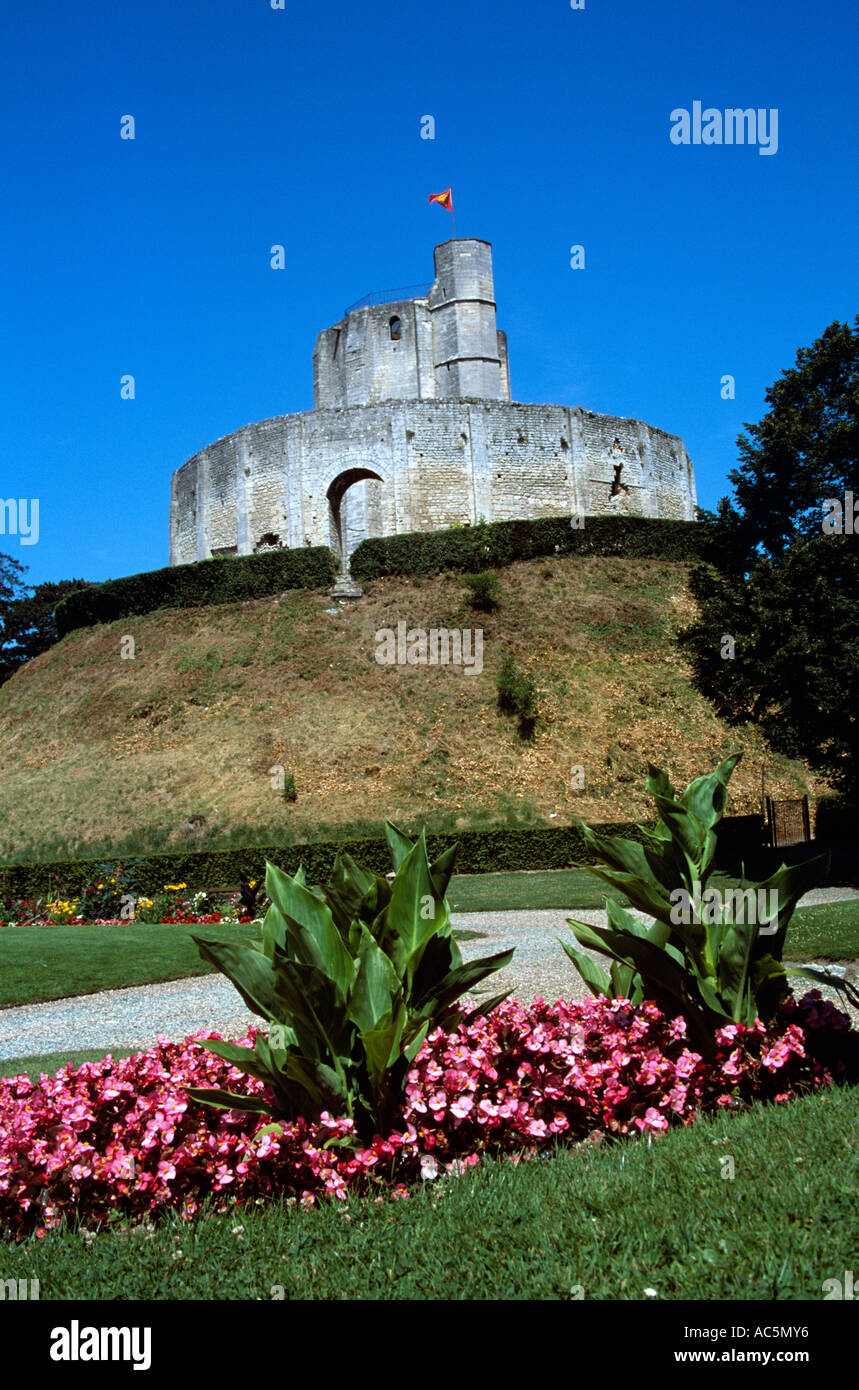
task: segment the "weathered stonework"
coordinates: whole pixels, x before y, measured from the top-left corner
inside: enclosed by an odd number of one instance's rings
[[[219,554],[247,554],[274,547],[328,544],[345,559],[365,536],[441,528],[460,523],[558,515],[622,513],[693,520],[697,501],[692,464],[680,439],[636,420],[595,414],[576,407],[511,402],[506,337],[496,329],[491,247],[485,241],[457,240],[435,247],[435,279],[426,296],[358,307],[318,337],[314,354],[314,410],[251,424],[203,449],[172,475],[170,564],[181,564]]]

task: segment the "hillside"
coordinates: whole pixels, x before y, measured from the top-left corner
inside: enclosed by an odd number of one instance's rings
[[[732,780],[731,812],[755,811],[759,804],[762,762],[771,795],[823,794],[828,788],[802,766],[768,752],[756,734],[728,730],[690,685],[687,667],[670,638],[692,615],[684,566],[656,561],[565,557],[514,565],[499,572],[502,601],[494,615],[473,613],[454,574],[421,580],[374,580],[361,600],[333,615],[328,594],[296,593],[226,606],[165,611],[73,633],[0,687],[0,859],[75,857],[186,846],[211,847],[374,832],[385,817],[440,829],[492,823],[563,823],[576,813],[590,820],[641,818],[649,813],[642,783],[648,759],[667,767],[680,786],[735,746],[747,752]],[[467,675],[461,667],[377,665],[375,632],[403,621],[415,629],[483,627],[483,672]],[[519,740],[514,720],[496,710],[495,674],[509,653],[538,679],[543,722],[532,744]],[[298,799],[290,805],[271,784],[269,769],[277,764],[294,775]],[[134,636],[135,659],[121,659],[121,637]],[[584,790],[571,788],[571,767],[584,766]]]

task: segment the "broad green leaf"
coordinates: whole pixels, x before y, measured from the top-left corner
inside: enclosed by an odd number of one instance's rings
[[[440,931],[427,942],[412,983],[412,1000],[419,1000],[428,995],[437,984],[463,963],[461,954],[453,935],[448,931]]]
[[[331,979],[345,999],[354,977],[354,963],[327,905],[270,863],[266,875],[266,888],[272,901],[287,920],[288,930],[289,954],[306,964],[315,966]]]
[[[376,894],[376,876],[360,867],[348,853],[338,853],[332,872],[325,889],[326,898],[334,916],[341,934],[348,934],[350,925],[361,913],[362,907],[368,897]]]
[[[396,968],[405,979],[406,998],[410,997],[414,975],[419,965],[423,950],[427,943],[448,919],[444,901],[436,898],[427,860],[425,839],[423,833],[418,841],[402,861],[392,886],[391,899],[386,910],[386,933],[380,944],[387,952]]]
[[[262,936],[263,952],[269,960],[273,960],[276,945],[282,949],[286,949],[286,925],[282,915],[276,906],[272,904],[268,909],[263,921]]]
[[[386,821],[385,832],[392,858],[395,871],[398,871],[401,865],[413,848],[415,842],[402,832],[390,821]]]
[[[270,1059],[262,1058],[256,1049],[245,1048],[231,1043],[212,1040],[201,1043],[207,1050],[222,1058],[249,1075],[270,1085],[277,1085],[278,1069],[272,1065]]]
[[[828,853],[789,867],[783,864],[771,877],[754,886],[757,891],[763,890],[768,896],[771,889],[778,893],[778,929],[774,934],[761,935],[759,949],[781,958],[784,951],[787,931],[794,911],[800,899],[826,878],[832,856]]]
[[[758,934],[758,926],[753,923],[727,924],[723,929],[717,963],[719,994],[725,1008],[734,1016],[738,1008],[744,1011],[749,987],[749,973],[755,939]]]
[[[564,950],[575,966],[583,980],[594,996],[601,996],[612,997],[610,976],[588,956],[577,950],[568,943],[562,940],[561,944]]]
[[[293,1025],[300,1024],[315,1041],[315,1050],[322,1057],[327,1052],[330,1060],[336,1065],[339,1057],[350,1052],[349,1038],[352,1028],[348,1016],[347,1003],[336,984],[322,971],[315,966],[289,960],[279,955],[276,959],[276,993],[282,1007],[286,1009]]]
[[[698,819],[706,829],[711,829],[721,820],[727,800],[727,783],[734,769],[742,757],[742,753],[738,752],[723,760],[714,771],[691,782],[679,799],[682,805]]]
[[[257,1097],[235,1094],[222,1089],[210,1089],[188,1088],[186,1093],[191,1099],[216,1108],[241,1110],[245,1112],[264,1114],[269,1113],[270,1107],[267,1103]]]
[[[455,844],[436,858],[430,866],[430,876],[433,882],[435,893],[438,898],[445,899],[457,856],[459,846]]]
[[[461,965],[436,984],[415,1006],[419,1014],[432,1020],[436,1019],[451,1004],[486,977],[509,965],[513,957],[514,948],[489,957],[477,959]]]
[[[406,1060],[410,1065],[417,1055],[429,1031],[430,1027],[429,1021],[424,1021],[418,1029],[416,1034],[411,1038],[403,1053]]]
[[[400,1000],[392,1016],[388,1015],[378,1021],[373,1028],[360,1034],[365,1053],[367,1069],[372,1085],[377,1087],[400,1054],[402,1038],[407,1016],[404,1004]]]
[[[229,978],[251,1011],[269,1021],[278,1019],[280,1011],[275,991],[275,980],[271,964],[264,954],[245,945],[231,942],[206,940],[191,933],[192,937],[202,958],[207,961]]]
[[[349,1013],[362,1034],[369,1032],[385,1017],[392,1015],[400,994],[400,981],[389,959],[376,943],[369,931],[364,926],[357,962],[357,967],[349,1001]]]
[[[685,974],[681,964],[669,954],[667,950],[640,936],[608,927],[595,926],[588,931],[600,942],[598,949],[621,963],[639,971],[644,979],[652,980],[677,999],[683,999],[685,992]],[[582,935],[577,929],[581,924],[571,923],[577,936],[582,941]]]
[[[315,1058],[302,1056],[296,1053],[290,1053],[285,1065],[285,1073],[288,1078],[299,1085],[320,1112],[326,1109],[334,1116],[353,1114],[352,1093],[345,1073],[342,1068],[334,1068]]]
[[[652,764],[648,764],[646,783],[646,788],[649,794],[654,797],[658,796],[668,800],[674,800],[675,796],[674,789],[665,771],[656,767]]]
[[[677,802],[661,796],[653,796],[661,817],[671,833],[673,839],[692,865],[698,866],[703,859],[706,831],[704,826],[696,817]]]
[[[824,966],[812,965],[803,967],[791,965],[791,974],[808,979],[819,984],[824,984],[840,992],[851,1005],[855,1009],[859,1008],[859,991],[845,978],[835,974]]]

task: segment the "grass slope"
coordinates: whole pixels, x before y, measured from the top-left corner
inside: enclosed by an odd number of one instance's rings
[[[667,767],[681,785],[736,746],[748,754],[732,778],[733,811],[757,810],[763,757],[771,794],[794,795],[826,789],[799,764],[766,752],[756,732],[728,730],[690,685],[688,668],[671,639],[693,614],[684,565],[642,560],[560,557],[502,569],[500,608],[492,615],[478,615],[465,605],[463,585],[457,576],[374,580],[361,600],[332,615],[329,595],[315,591],[195,610],[168,610],[76,632],[23,668],[0,689],[0,862],[143,852],[185,845],[217,847],[373,831],[387,818],[442,830],[475,825],[640,818],[651,814],[642,786],[648,760]],[[417,628],[484,629],[483,671],[467,675],[460,667],[377,665],[375,633],[403,622]],[[533,743],[522,744],[512,720],[496,709],[495,676],[508,653],[536,677],[544,721]],[[271,767],[293,772],[299,799],[290,805],[272,785]],[[121,659],[122,637],[134,636],[135,658]],[[571,788],[571,768],[584,767],[585,789]]]
[[[733,1115],[723,1114],[653,1140],[579,1147],[515,1166],[508,1160],[487,1162],[458,1179],[437,1179],[406,1200],[352,1200],[311,1209],[254,1206],[184,1224],[165,1218],[151,1232],[110,1230],[88,1244],[81,1233],[59,1231],[4,1250],[4,1278],[39,1278],[41,1299],[291,1299],[546,1300],[585,1299],[640,1300],[650,1288],[663,1300],[822,1300],[824,1281],[855,1267],[859,1153],[851,1138],[859,1124],[859,1087]],[[734,1178],[726,1177],[728,1157],[733,1160]]]

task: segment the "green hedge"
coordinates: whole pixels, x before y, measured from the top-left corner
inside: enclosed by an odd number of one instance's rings
[[[167,883],[186,882],[191,890],[220,888],[238,885],[240,872],[259,878],[264,875],[266,859],[293,873],[303,862],[309,882],[322,882],[328,877],[338,851],[350,853],[360,864],[381,874],[393,868],[385,839],[365,839],[351,841],[306,843],[287,847],[261,846],[235,850],[182,852],[123,859],[124,866],[134,869],[138,892],[160,891]],[[430,852],[435,856],[453,844],[458,844],[457,873],[478,873],[525,869],[558,869],[584,862],[584,843],[576,826],[490,829],[428,836]],[[4,896],[37,897],[55,891],[58,883],[65,894],[76,893],[97,879],[98,866],[107,862],[103,856],[100,860],[0,866],[0,886]],[[602,830],[639,839],[638,828],[630,823],[602,826]]]
[[[359,582],[389,575],[429,575],[451,570],[466,571],[548,556],[572,554],[652,558],[670,561],[687,561],[699,558],[703,552],[707,528],[695,522],[638,517],[600,516],[586,518],[583,529],[572,529],[570,516],[478,524],[446,530],[366,539],[355,549],[350,564],[352,575]]]
[[[88,587],[70,594],[56,606],[56,623],[60,638],[75,629],[146,613],[162,608],[175,608],[227,603],[258,598],[292,589],[313,589],[329,587],[337,570],[333,553],[324,545],[300,549],[267,551],[256,555],[221,557],[129,576]]]
[[[133,870],[138,893],[160,892],[167,883],[186,882],[191,890],[237,887],[242,871],[250,878],[263,878],[267,859],[293,874],[303,862],[310,883],[325,882],[338,852],[348,852],[362,865],[379,873],[387,873],[392,867],[385,839],[363,839],[350,841],[306,843],[287,847],[262,846],[222,851],[182,852],[122,859],[123,866]],[[432,857],[457,844],[456,873],[471,874],[506,871],[563,869],[588,862],[582,835],[575,825],[555,827],[500,828],[428,835],[428,844]],[[0,866],[0,895],[5,898],[43,897],[60,889],[66,897],[97,881],[98,869],[106,863],[105,858],[98,860]],[[626,822],[594,826],[598,832],[642,841],[639,825]],[[724,818],[722,832],[731,843],[732,822],[755,818]],[[750,827],[737,825],[743,835]]]

